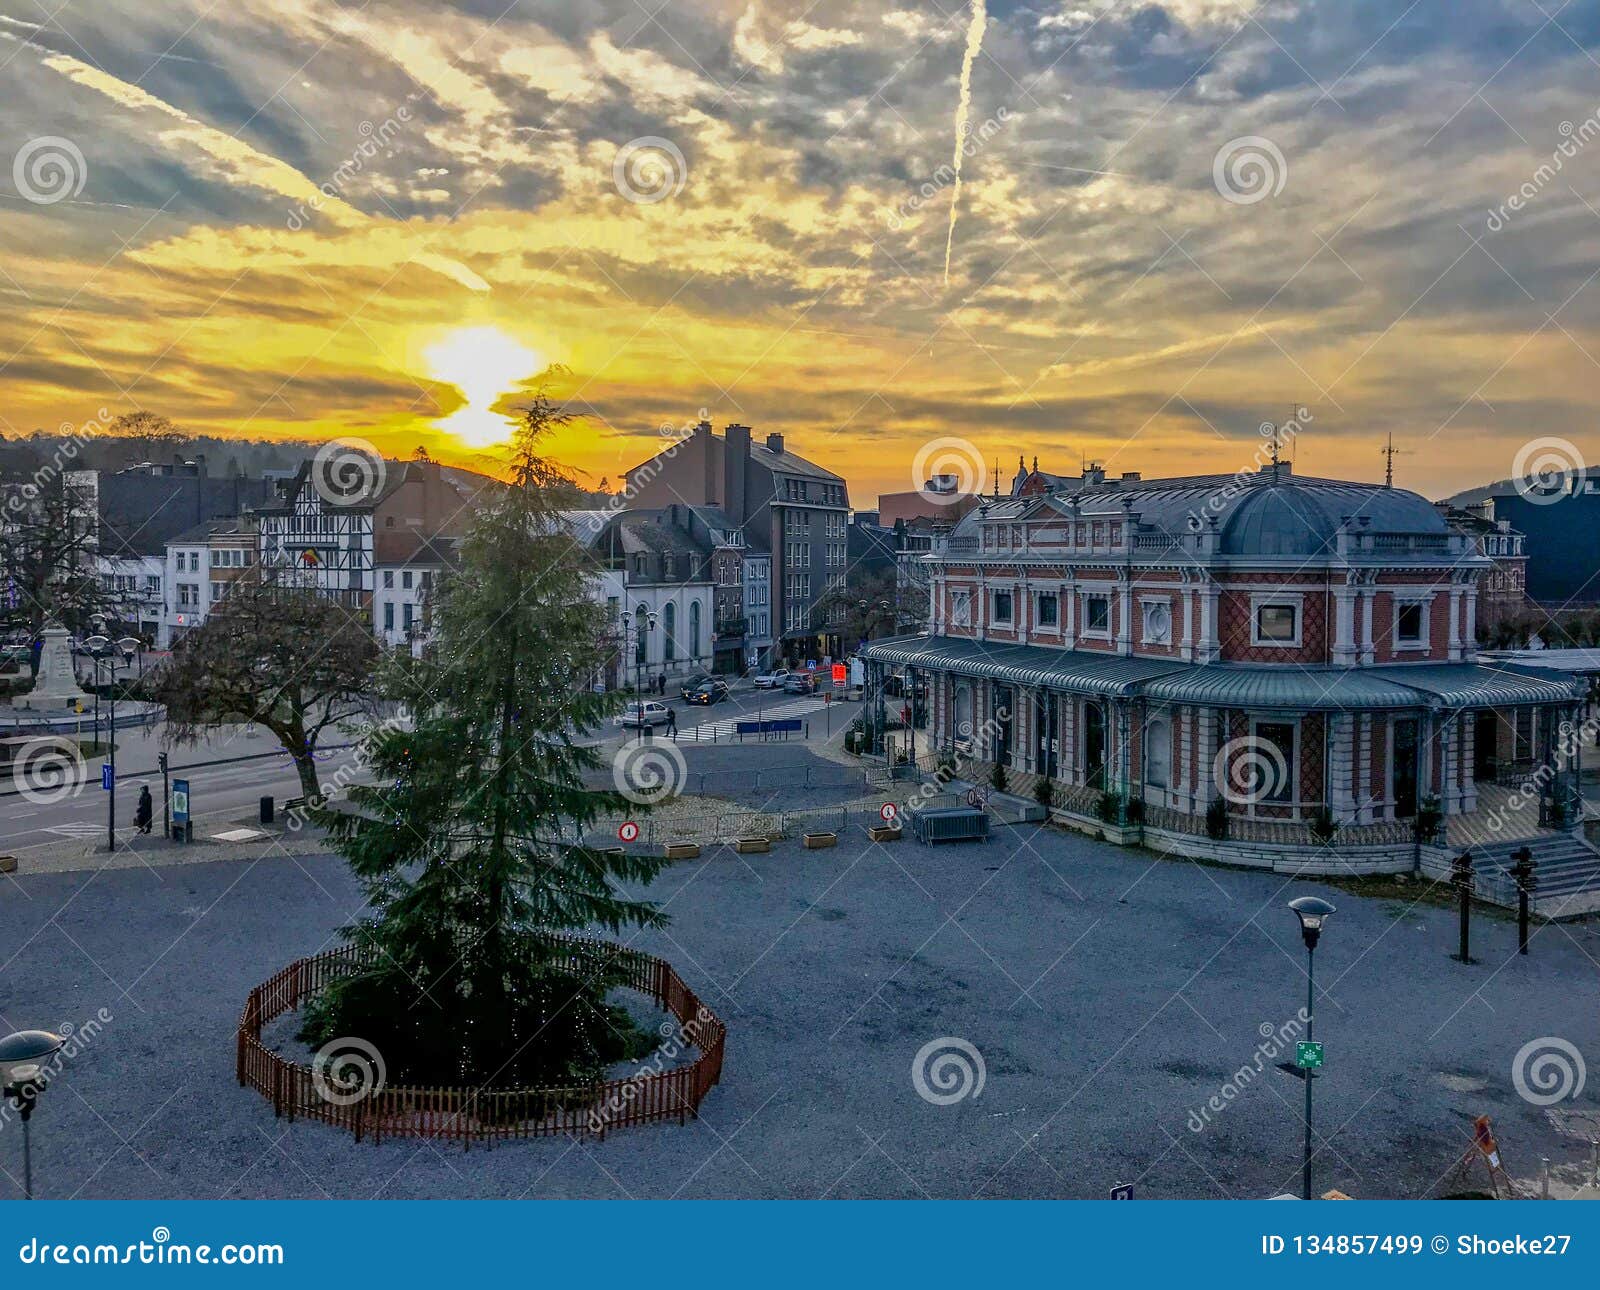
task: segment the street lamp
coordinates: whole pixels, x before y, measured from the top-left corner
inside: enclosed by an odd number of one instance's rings
[[[108,744],[110,773],[110,785],[108,793],[108,850],[115,850],[116,732],[116,691],[119,669],[132,667],[143,643],[129,635],[114,641],[103,635],[98,634],[88,638],[84,644],[94,661],[97,701],[101,667],[105,665],[111,676],[110,708]],[[104,619],[97,617],[94,621],[99,625],[104,626]]]
[[[1308,952],[1306,1043],[1313,1043],[1314,1022],[1314,953],[1326,920],[1335,912],[1335,906],[1323,899],[1313,896],[1303,896],[1289,902],[1289,906],[1299,921],[1303,941]],[[1302,1070],[1305,1086],[1305,1102],[1302,1193],[1304,1200],[1312,1199],[1312,1084],[1315,1073],[1314,1065],[1306,1065]]]
[[[30,1119],[34,1105],[44,1087],[42,1064],[55,1054],[65,1042],[62,1037],[47,1031],[31,1030],[12,1033],[0,1040],[0,1095],[15,1102],[19,1111],[23,1126],[24,1162],[24,1198],[32,1200]]]
[[[636,614],[629,614],[625,609],[621,616],[623,623],[623,638],[625,649],[628,639],[628,631],[630,619],[634,636],[635,669],[636,673],[636,691],[642,701],[643,691],[643,670],[648,658],[648,633],[654,630],[659,616],[656,611],[647,611],[642,618]]]

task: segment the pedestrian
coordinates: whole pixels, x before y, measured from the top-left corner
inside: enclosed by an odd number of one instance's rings
[[[667,715],[666,730],[669,737],[676,739],[678,731],[675,709],[669,707],[667,711]]]
[[[135,825],[141,834],[150,834],[153,818],[153,801],[148,785],[141,787],[134,818]]]
[[[665,672],[659,674],[657,682],[658,691],[658,695],[664,697],[666,693],[667,679]]]

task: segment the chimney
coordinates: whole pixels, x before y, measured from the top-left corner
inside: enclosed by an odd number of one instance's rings
[[[1141,472],[1135,471],[1127,471],[1122,474],[1122,481],[1126,483],[1140,482],[1142,478]]]
[[[770,433],[766,436],[765,445],[768,451],[777,454],[784,453],[784,436],[780,433]]]
[[[1093,463],[1084,468],[1081,477],[1081,483],[1088,485],[1102,485],[1105,481],[1105,469],[1097,463]]]
[[[724,487],[722,500],[729,517],[734,523],[742,525],[749,520],[748,478],[751,443],[750,427],[734,423],[725,428],[723,460],[724,464]]]

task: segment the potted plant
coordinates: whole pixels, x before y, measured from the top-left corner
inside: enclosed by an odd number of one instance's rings
[[[1310,835],[1315,845],[1326,846],[1333,841],[1339,830],[1340,826],[1329,807],[1325,804],[1318,808],[1313,815],[1309,827]]]
[[[1207,836],[1213,840],[1224,840],[1228,835],[1228,813],[1225,799],[1219,797],[1211,802],[1206,809],[1205,820]]]
[[[1420,801],[1413,823],[1414,836],[1417,841],[1426,845],[1436,844],[1443,821],[1443,815],[1438,797],[1429,796]]]

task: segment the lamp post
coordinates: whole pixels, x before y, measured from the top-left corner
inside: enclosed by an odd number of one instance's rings
[[[1308,1045],[1314,1041],[1314,953],[1325,922],[1335,911],[1335,905],[1318,897],[1305,895],[1289,902],[1289,907],[1297,916],[1308,955],[1307,978],[1306,1036]],[[1305,1086],[1302,1194],[1304,1200],[1312,1199],[1312,1123],[1314,1066],[1306,1065],[1302,1070]]]
[[[44,1087],[44,1075],[42,1065],[60,1049],[65,1041],[62,1037],[46,1031],[32,1030],[12,1033],[0,1040],[0,1094],[16,1103],[23,1125],[24,1175],[24,1198],[32,1200],[30,1120],[34,1105]]]
[[[94,660],[97,701],[101,666],[107,667],[111,677],[108,746],[111,780],[108,793],[108,850],[115,850],[116,744],[116,691],[119,669],[132,666],[142,643],[129,635],[114,642],[104,635],[97,634],[87,639],[85,645]],[[104,619],[96,617],[96,625],[104,626]]]

